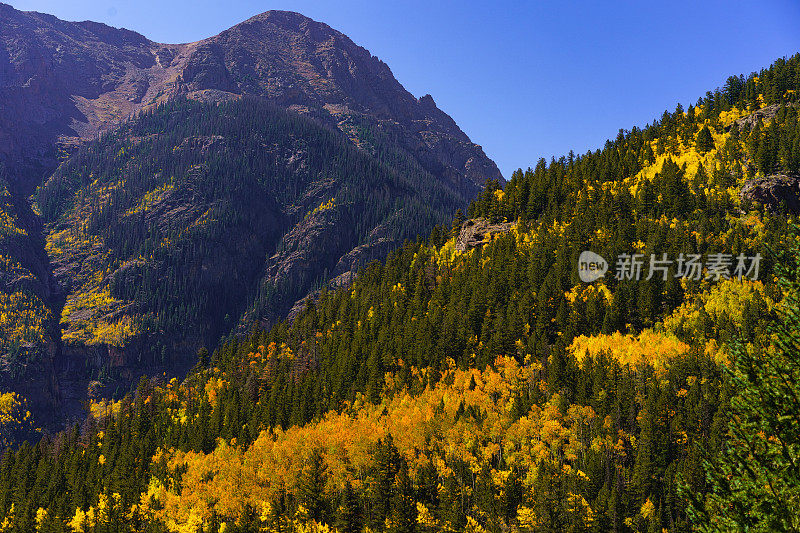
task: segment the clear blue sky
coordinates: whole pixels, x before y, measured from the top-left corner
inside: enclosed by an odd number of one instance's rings
[[[93,20],[131,29],[159,42],[189,42],[210,36],[250,16],[271,9],[293,10],[324,22],[341,31],[385,61],[402,84],[417,97],[430,92],[440,108],[450,114],[475,143],[479,143],[507,177],[515,168],[533,166],[538,158],[596,149],[621,128],[644,125],[680,102],[685,106],[723,83],[729,75],[750,72],[769,65],[774,59],[800,51],[800,6],[799,0],[627,1],[461,1],[271,0],[136,0],[5,0],[18,9],[47,12],[68,20]]]

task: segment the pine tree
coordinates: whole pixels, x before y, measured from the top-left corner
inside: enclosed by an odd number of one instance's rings
[[[359,501],[350,481],[347,481],[341,493],[336,524],[337,529],[342,533],[359,533],[362,529],[362,515]]]
[[[466,219],[465,218],[463,213],[461,209],[458,209],[455,214],[453,220],[451,227],[451,236],[457,236],[461,229],[461,227]]]
[[[731,398],[728,419],[728,441],[710,461],[706,474],[712,489],[704,503],[700,496],[688,493],[695,502],[690,512],[700,531],[800,531],[800,358],[796,357],[800,349],[800,248],[794,247],[792,265],[783,268],[780,286],[786,298],[772,324],[773,343],[771,347],[747,346],[740,342],[733,346],[733,361],[728,373],[731,388],[737,393]]]
[[[409,476],[407,464],[405,460],[401,459],[398,472],[396,476],[395,483],[396,488],[393,497],[391,519],[392,526],[390,530],[393,533],[416,533],[417,513],[413,487]]]
[[[329,508],[326,490],[328,475],[326,463],[319,449],[314,449],[307,460],[300,479],[298,482],[299,496],[300,503],[304,505],[307,510],[308,516],[318,522],[328,522]]]
[[[696,145],[697,150],[702,153],[706,153],[714,148],[714,140],[708,126],[703,126],[697,134]]]
[[[374,458],[375,466],[374,471],[373,506],[374,512],[373,521],[377,527],[381,527],[386,518],[390,517],[396,488],[395,483],[397,475],[400,469],[401,458],[390,433],[384,441],[379,441],[376,449]]]

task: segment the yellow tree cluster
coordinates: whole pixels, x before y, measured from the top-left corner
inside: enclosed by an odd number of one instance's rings
[[[73,262],[81,265],[70,282],[73,289],[67,298],[60,319],[64,332],[61,339],[67,344],[106,345],[122,348],[129,339],[140,332],[131,317],[120,313],[127,303],[111,296],[109,289],[109,277],[112,271],[110,253],[100,237],[87,233],[84,220],[89,217],[85,207],[77,206],[69,219],[70,225],[64,229],[50,232],[46,237],[46,250],[51,261],[55,263]],[[170,190],[151,191],[143,201],[147,207]],[[117,183],[107,190],[103,189],[104,198],[121,184]]]
[[[138,330],[131,317],[124,315],[116,320],[110,320],[106,318],[109,314],[123,306],[124,302],[112,297],[107,287],[93,286],[85,292],[79,292],[71,294],[62,310],[61,323],[67,327],[62,338],[66,343],[80,343],[88,345],[106,344],[111,346],[122,347],[129,338],[137,334]]]
[[[719,170],[734,174],[736,169],[728,166],[737,158],[728,157],[729,151],[734,149],[740,153],[747,153],[747,148],[743,139],[734,140],[729,127],[736,120],[756,110],[741,110],[734,107],[730,111],[722,112],[719,118],[721,126],[725,129],[718,133],[709,119],[701,125],[708,128],[714,143],[714,147],[705,152],[700,152],[693,143],[688,143],[677,135],[661,135],[658,139],[651,141],[651,147],[657,154],[659,146],[666,147],[653,161],[645,165],[636,175],[624,179],[623,183],[629,188],[634,197],[643,179],[652,181],[657,173],[661,172],[666,161],[670,159],[685,170],[686,179],[692,179],[701,167],[709,177]],[[702,184],[708,197],[725,196],[729,197],[738,206],[740,199],[738,192],[742,183],[723,189],[713,187],[710,183]],[[702,106],[694,108],[694,114],[702,113]],[[744,174],[743,178],[753,177]],[[743,170],[748,170],[744,165]]]
[[[737,331],[746,324],[746,308],[756,309],[760,313],[770,312],[777,304],[765,291],[764,285],[761,281],[739,280],[723,280],[702,292],[692,301],[684,303],[662,322],[664,329],[667,333],[695,337],[693,341],[704,345],[706,354],[718,362],[727,362],[727,356],[723,348],[715,338],[706,338],[702,321],[706,317],[717,327],[722,324],[728,324]]]
[[[0,291],[0,367],[10,363],[8,360],[10,348],[15,345],[40,345],[46,340],[46,325],[50,318],[50,311],[38,297],[26,291],[17,291],[10,293]]]
[[[25,399],[17,393],[13,392],[0,393],[0,449],[13,445],[22,432],[26,432],[32,428],[32,416],[29,410],[27,410]]]
[[[13,212],[13,206],[11,202],[11,196],[8,190],[0,182],[0,238],[4,237],[23,236],[27,235],[25,229],[18,226],[16,217]]]
[[[637,335],[624,334],[619,332],[590,336],[580,336],[574,339],[569,348],[580,364],[589,356],[596,359],[600,354],[605,354],[623,366],[628,365],[636,366],[643,364],[650,365],[657,369],[663,369],[674,359],[686,355],[691,347],[671,334],[661,333],[648,329]]]
[[[332,412],[308,426],[262,432],[251,446],[243,448],[220,439],[211,454],[162,449],[152,461],[166,465],[167,479],[154,478],[133,511],[143,518],[163,523],[171,532],[193,531],[208,524],[213,515],[234,521],[247,506],[267,516],[280,491],[296,493],[303,470],[313,451],[321,454],[328,470],[328,491],[332,496],[348,482],[357,490],[369,485],[374,451],[379,441],[391,435],[394,443],[408,463],[412,480],[420,468],[432,462],[441,480],[455,477],[464,492],[471,492],[475,473],[490,470],[496,496],[501,498],[512,468],[528,474],[523,483],[530,488],[535,484],[541,468],[579,485],[587,479],[583,470],[586,450],[608,448],[613,454],[619,436],[610,434],[591,408],[575,405],[562,412],[558,395],[519,418],[512,415],[516,395],[523,388],[543,386],[535,379],[533,366],[520,365],[512,358],[498,358],[493,370],[459,370],[452,364],[438,384],[413,397],[407,390],[397,390],[393,373],[386,376],[386,398],[380,406],[356,400],[340,413]],[[579,520],[590,520],[591,510],[582,496],[571,494],[570,507]],[[295,517],[295,531],[328,527]],[[455,464],[469,464],[473,473],[463,480],[454,468]],[[435,520],[421,503],[418,507],[420,521]],[[210,395],[224,384],[214,379],[205,391]],[[469,516],[477,528],[480,509],[473,509]],[[526,520],[537,520],[534,510],[523,511]],[[504,470],[494,469],[502,455]],[[411,370],[422,378],[425,371]],[[445,529],[448,524],[434,524]]]
[[[73,516],[67,525],[76,533],[93,533],[107,530],[108,525],[114,523],[119,516],[125,515],[121,505],[121,496],[117,493],[113,493],[110,498],[104,494],[99,494],[97,504],[89,507],[87,511],[78,508]],[[44,519],[40,519],[37,513],[37,522],[41,523]]]

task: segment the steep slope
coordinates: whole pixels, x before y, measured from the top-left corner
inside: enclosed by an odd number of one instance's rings
[[[216,105],[177,99],[144,114],[97,141],[89,143],[61,165],[37,193],[37,203],[48,229],[46,246],[58,284],[66,298],[60,317],[63,349],[56,361],[61,383],[76,383],[60,392],[76,401],[91,378],[111,387],[124,386],[142,372],[178,371],[194,363],[194,354],[203,346],[213,347],[239,323],[246,329],[256,320],[276,321],[312,286],[343,276],[444,219],[460,205],[461,197],[406,157],[382,150],[381,137],[362,127],[376,149],[376,158],[355,147],[335,131],[313,120],[283,110],[259,98],[245,97]]]
[[[33,408],[38,412],[50,412],[55,406],[57,387],[53,370],[53,358],[58,351],[59,333],[51,306],[57,296],[44,245],[41,221],[32,211],[26,201],[12,194],[5,168],[0,164],[0,391],[14,390],[33,400]]]

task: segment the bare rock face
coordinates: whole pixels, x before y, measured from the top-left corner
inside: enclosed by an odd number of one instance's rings
[[[45,14],[19,11],[0,3],[0,161],[23,171],[16,180],[28,193],[57,161],[57,143],[68,148],[113,126],[134,113],[182,93],[203,100],[227,99],[241,95],[262,96],[346,131],[353,119],[364,121],[397,139],[398,146],[417,160],[423,168],[472,197],[486,179],[503,179],[495,164],[458,127],[451,117],[437,108],[430,94],[418,99],[406,91],[383,62],[330,27],[293,12],[271,11],[254,17],[206,40],[180,45],[155,43],[134,32],[91,22],[67,22]]]
[[[335,263],[329,262],[323,266],[329,274],[325,287],[332,289],[347,286],[355,279],[358,271],[372,261],[384,259],[390,251],[401,244],[396,238],[391,238],[390,229],[394,221],[390,219],[372,230],[364,243],[353,247],[353,235],[337,230],[337,238],[332,240],[335,245],[334,252],[340,254],[344,252]],[[304,309],[309,301],[315,301],[320,295],[322,291],[318,289],[311,292],[296,301],[287,314],[287,319],[294,320]],[[274,284],[280,280],[274,274],[280,271],[285,260],[285,254],[275,254],[271,259],[273,265],[268,273],[267,281]],[[320,224],[316,222],[308,223],[304,221],[293,232],[290,236],[298,230],[302,232]],[[330,213],[322,215],[327,219],[343,216]],[[317,215],[310,218],[321,218]]]
[[[281,250],[270,258],[267,276],[269,282],[285,286],[304,286],[315,277],[321,269],[331,271],[342,254],[352,247],[355,239],[354,222],[347,211],[334,208],[312,214],[299,223],[286,234],[282,242]]]
[[[492,234],[499,233],[504,233],[508,231],[513,227],[514,223],[498,223],[494,224],[482,218],[470,219],[464,222],[456,242],[456,249],[461,252],[480,246],[486,243],[488,239]]]
[[[780,108],[780,104],[771,104],[735,121],[740,130],[745,130],[749,131],[755,128],[758,122],[768,120],[774,117],[778,112]]]
[[[17,184],[23,186],[26,191],[38,184],[36,180],[55,165],[59,139],[89,137],[136,110],[151,84],[147,73],[158,70],[152,43],[139,34],[91,22],[70,23],[45,14],[22,12],[0,3],[0,133],[0,160],[14,171]]]
[[[740,194],[743,199],[759,203],[773,210],[783,205],[791,212],[795,214],[800,214],[800,176],[793,174],[775,174],[769,176],[748,180],[742,188]]]

